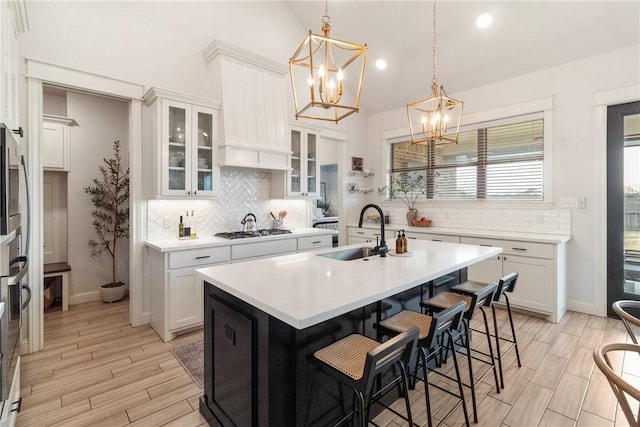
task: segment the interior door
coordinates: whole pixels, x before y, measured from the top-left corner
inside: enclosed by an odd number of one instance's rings
[[[608,107],[607,116],[607,282],[608,315],[614,315],[611,306],[613,302],[623,299],[640,300],[640,101]]]
[[[66,174],[62,172],[43,172],[43,246],[44,264],[63,262],[67,262],[67,193]]]

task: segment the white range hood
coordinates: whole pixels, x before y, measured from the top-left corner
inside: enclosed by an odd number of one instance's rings
[[[220,166],[230,166],[277,170],[289,170],[291,152],[288,138],[287,89],[289,83],[287,66],[215,39],[211,44],[203,50],[203,56],[208,65],[209,73],[214,84],[214,97],[222,101],[222,124],[219,139],[219,150],[218,157]]]

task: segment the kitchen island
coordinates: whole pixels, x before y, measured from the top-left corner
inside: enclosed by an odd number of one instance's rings
[[[375,256],[347,261],[330,258],[321,255],[361,246],[357,245],[257,260],[250,264],[213,266],[196,270],[196,274],[205,281],[204,296],[205,385],[200,404],[202,414],[214,425],[300,426],[304,417],[312,369],[307,362],[307,355],[355,331],[375,338],[374,323],[379,316],[387,316],[406,308],[417,309],[431,282],[445,275],[455,274],[460,281],[466,279],[466,267],[501,253],[500,248],[427,241],[413,241],[406,256],[396,256],[392,252],[386,257]],[[344,402],[349,406],[351,394],[329,384],[322,389],[314,406],[314,419],[326,422],[341,412]]]

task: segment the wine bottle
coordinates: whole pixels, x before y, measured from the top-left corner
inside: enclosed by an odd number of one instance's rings
[[[185,235],[185,231],[184,227],[183,218],[184,217],[180,216],[179,227],[179,237],[184,237]]]

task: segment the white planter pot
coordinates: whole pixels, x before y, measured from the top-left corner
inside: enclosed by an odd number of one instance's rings
[[[100,285],[100,291],[101,301],[109,303],[114,302],[121,300],[125,296],[127,289],[127,285],[122,282],[118,282],[120,286],[111,287],[106,285]]]

